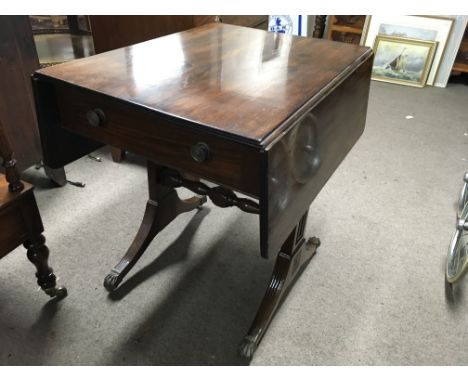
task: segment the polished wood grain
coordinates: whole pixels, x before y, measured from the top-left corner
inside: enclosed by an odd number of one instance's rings
[[[267,29],[268,16],[262,15],[93,15],[89,17],[92,31],[95,53],[101,53],[138,43],[173,33],[179,32],[210,23],[219,22],[241,26]]]
[[[322,40],[287,36],[253,29],[215,23],[131,46],[40,70],[39,75],[72,84],[134,104],[140,105],[152,111],[171,116],[203,129],[255,145],[265,144],[272,133],[278,133],[289,124],[296,111],[307,102],[325,92],[350,73],[352,66],[368,58],[371,54],[368,48],[341,44]]]
[[[110,52],[41,70],[35,76],[39,113],[43,144],[51,141],[43,157],[52,168],[62,166],[86,153],[84,147],[93,148],[100,142],[131,150],[157,163],[196,175],[260,199],[260,232],[262,257],[270,257],[276,254],[294,226],[352,146],[364,129],[372,58],[372,51],[367,48],[321,40],[280,35],[246,28],[216,24],[201,27]],[[312,176],[299,180],[316,153],[313,149],[308,157],[298,145],[309,136],[318,141],[319,166]],[[191,147],[199,142],[208,144],[212,154],[209,160],[199,163],[191,158]],[[101,126],[92,126],[87,119],[88,111],[101,110],[105,120]],[[306,129],[298,134],[295,125],[313,120],[312,130]],[[152,61],[156,52],[165,50],[164,60]],[[74,144],[77,136],[84,137],[81,145]]]
[[[236,206],[248,212],[260,214],[260,247],[262,257],[278,257],[271,280],[252,325],[240,348],[241,356],[251,358],[287,291],[307,264],[319,244],[318,239],[306,240],[304,234],[309,206],[364,131],[372,63],[372,51],[367,48],[321,40],[287,36],[227,25],[212,24],[40,71],[34,78],[42,131],[48,142],[54,142],[64,151],[56,155],[48,153],[47,158],[62,166],[86,152],[72,145],[78,135],[90,144],[97,141],[129,149],[150,159],[149,174],[150,197],[141,227],[127,254],[106,278],[105,287],[112,291],[139,258],[153,237],[180,212],[192,209],[201,199],[182,208],[175,196],[174,188],[185,187],[200,195],[207,195],[220,207]],[[259,203],[235,195],[230,188],[260,199]],[[204,178],[229,188],[207,186],[197,178]]]
[[[57,104],[61,114],[61,126],[73,132],[116,147],[126,148],[131,151],[166,166],[201,175],[206,179],[244,192],[257,197],[260,195],[260,153],[253,147],[224,139],[214,134],[187,127],[183,122],[170,120],[157,113],[153,113],[146,109],[123,101],[108,97],[104,97],[94,92],[58,84],[55,88]],[[199,142],[205,143],[209,149],[209,156],[205,161],[197,162],[191,157],[191,148]],[[91,126],[87,118],[87,112],[98,108],[104,113],[105,121],[100,127]]]
[[[262,256],[268,257],[273,256],[278,252],[284,241],[304,212],[304,208],[310,205],[315,198],[358,139],[365,128],[372,62],[371,58],[354,69],[353,73],[334,89],[316,105],[309,109],[304,110],[303,117],[290,127],[287,133],[269,146],[265,152],[267,169],[262,175],[266,177],[262,183],[265,187],[261,199],[261,246]]]
[[[268,15],[212,15],[210,16],[194,16],[194,26],[198,26],[206,24],[212,22],[218,22],[240,26],[255,28],[263,30],[268,30]]]
[[[304,238],[304,230],[306,225],[308,212],[306,212],[299,221],[283,244],[277,257],[270,281],[265,294],[250,328],[240,345],[239,350],[241,356],[250,360],[261,341],[275,313],[286,296],[288,291],[293,285],[296,279],[311,259],[316,253],[317,248],[320,246],[320,240],[314,237],[307,239]]]
[[[194,26],[193,20],[193,16],[187,15],[179,15],[175,16],[169,15],[93,15],[89,16],[93,39],[95,52],[100,53],[116,49],[169,34],[189,29]]]
[[[128,15],[112,16],[96,15],[90,17],[92,27],[95,52],[100,53],[138,43],[159,37],[206,24],[216,22],[222,22],[235,25],[258,28],[266,30],[268,22],[268,16],[256,15],[251,16],[247,15],[235,16],[237,15],[195,15],[191,16],[185,15]],[[122,162],[126,150],[112,147],[112,157],[115,162]]]
[[[165,168],[150,161],[148,163],[148,177],[149,195],[143,219],[139,229],[132,243],[124,256],[119,262],[104,279],[104,286],[108,291],[112,291],[116,289],[125,276],[137,262],[156,235],[160,232],[180,214],[191,211],[198,208],[206,202],[207,198],[204,196],[196,196],[184,200],[179,198],[177,193],[173,187],[161,184],[158,179]]]
[[[103,143],[74,134],[62,128],[60,114],[57,103],[57,99],[55,86],[51,82],[41,80],[35,76],[32,79],[37,118],[40,131],[40,136],[43,153],[43,159],[44,165],[48,168],[59,171],[67,164],[103,146]],[[62,180],[67,180],[64,175]]]
[[[17,162],[17,167],[20,172],[41,160],[41,151],[38,128],[35,114],[30,77],[35,70],[39,68],[39,63],[29,20],[29,16],[0,16],[0,119],[4,126],[5,134],[9,141]]]

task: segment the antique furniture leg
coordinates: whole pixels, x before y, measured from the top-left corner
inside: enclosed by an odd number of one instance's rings
[[[176,191],[172,187],[168,187],[158,183],[159,174],[162,168],[149,161],[148,166],[149,199],[146,208],[142,223],[135,238],[124,257],[120,261],[105,278],[104,285],[108,291],[112,291],[116,288],[142,255],[155,236],[162,230],[181,213],[187,212],[199,207],[207,201],[206,196],[201,197],[197,196],[184,200],[179,199]]]
[[[320,244],[319,238],[313,237],[305,240],[303,236],[307,218],[307,211],[293,230],[288,238],[284,243],[277,257],[272,276],[265,294],[252,325],[240,345],[239,350],[240,355],[245,358],[251,359],[262,338],[266,331],[268,326],[285,295],[292,286],[300,272],[303,270],[315,253]]]
[[[62,167],[57,169],[53,169],[49,167],[46,165],[44,165],[44,170],[46,174],[46,176],[59,186],[63,187],[67,184],[67,180],[64,168]]]
[[[49,296],[62,298],[67,295],[67,290],[63,287],[56,287],[56,277],[48,264],[49,251],[45,244],[45,237],[41,234],[44,229],[42,221],[31,185],[21,181],[16,165],[16,160],[13,156],[12,150],[8,139],[4,133],[3,126],[0,120],[0,164],[5,170],[5,177],[0,172],[0,259],[22,244],[27,248],[27,257],[37,268],[36,276],[41,287]]]
[[[64,298],[67,294],[67,289],[63,287],[56,287],[56,277],[48,264],[49,251],[45,243],[45,237],[41,234],[25,242],[24,246],[27,250],[27,257],[36,267],[37,271],[36,276],[38,280],[38,284],[44,291],[48,295],[52,297]]]
[[[125,157],[125,150],[115,147],[112,146],[111,149],[111,154],[112,158],[115,163],[120,163]]]

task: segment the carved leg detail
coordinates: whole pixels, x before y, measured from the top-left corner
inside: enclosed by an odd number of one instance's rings
[[[184,200],[180,199],[175,191],[171,190],[166,196],[158,201],[148,200],[142,223],[134,240],[124,256],[105,278],[104,283],[105,288],[109,291],[115,290],[125,276],[137,262],[153,239],[158,233],[162,230],[176,217],[182,213],[187,212],[199,207],[206,202],[206,197],[194,197]]]
[[[239,347],[239,353],[243,358],[251,359],[263,336],[282,301],[286,293],[292,286],[300,273],[306,266],[315,253],[320,244],[319,239],[314,237],[306,241],[302,236],[307,214],[306,214],[285,243],[277,258],[269,285],[253,322],[247,334],[244,338]]]
[[[67,295],[67,290],[63,287],[56,287],[56,277],[53,272],[53,271],[48,265],[49,250],[45,244],[45,238],[42,234],[35,238],[24,243],[24,245],[27,250],[27,257],[36,267],[37,271],[36,276],[38,280],[38,284],[49,296],[62,298]]]

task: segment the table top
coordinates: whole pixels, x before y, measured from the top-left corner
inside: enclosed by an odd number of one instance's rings
[[[293,115],[312,100],[320,98],[344,79],[359,64],[371,55],[370,48],[324,40],[283,35],[249,28],[215,23],[89,57],[42,69],[39,74],[126,101],[210,129],[216,133],[228,135],[257,144],[281,132]]]

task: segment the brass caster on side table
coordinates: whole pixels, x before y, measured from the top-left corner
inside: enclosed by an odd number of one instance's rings
[[[60,300],[66,297],[67,297],[68,293],[66,288],[62,286],[58,287],[57,287],[46,289],[44,289],[44,292],[49,296],[53,298],[55,297],[56,299]]]
[[[200,203],[196,208],[197,210],[201,210],[203,209],[203,205],[207,202],[207,197],[205,196],[200,196]]]
[[[67,289],[61,286],[59,287],[56,286],[56,277],[52,269],[48,264],[49,250],[45,243],[46,239],[41,233],[23,244],[27,251],[27,257],[35,266],[37,270],[36,275],[37,283],[45,293],[51,297],[56,297],[60,299],[67,297]]]
[[[122,279],[119,274],[113,271],[112,271],[105,277],[104,282],[104,286],[107,291],[111,292],[115,290],[122,280]]]
[[[309,250],[312,246],[315,254],[315,250],[321,245],[320,239],[316,237],[311,237],[306,241],[305,246],[306,250]]]
[[[244,338],[239,346],[238,350],[239,356],[249,361],[251,361],[253,357],[253,355],[258,345],[258,339],[255,337],[248,335],[244,337]]]

